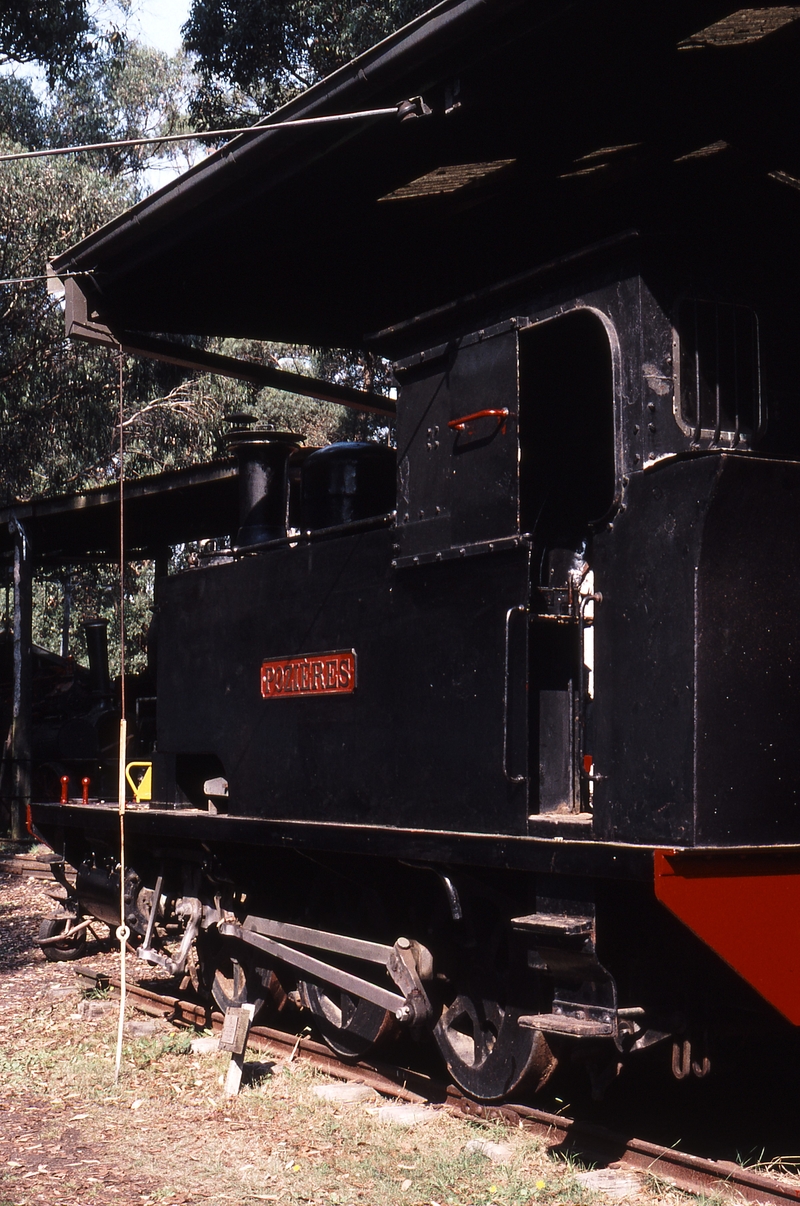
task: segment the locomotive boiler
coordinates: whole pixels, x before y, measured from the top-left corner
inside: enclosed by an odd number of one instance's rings
[[[126,815],[126,917],[142,960],[191,975],[221,1009],[249,1000],[260,1009],[306,1010],[334,1050],[351,1059],[402,1032],[431,1033],[456,1083],[484,1101],[548,1083],[560,1063],[583,1063],[598,1089],[651,1047],[678,1078],[708,1075],[724,1045],[794,1032],[800,1021],[796,948],[800,886],[800,785],[796,544],[800,521],[800,462],[780,234],[796,201],[790,187],[732,146],[752,146],[752,113],[710,111],[731,60],[764,81],[795,47],[795,25],[752,26],[709,4],[646,17],[624,3],[595,6],[634,25],[599,64],[588,57],[595,27],[576,29],[559,7],[447,2],[281,112],[284,120],[419,92],[423,99],[388,131],[373,124],[332,147],[325,134],[266,131],[217,156],[54,262],[69,281],[72,334],[188,363],[193,353],[149,332],[255,331],[370,346],[391,357],[398,389],[394,441],[303,448],[302,434],[241,425],[229,437],[238,467],[240,510],[229,548],[161,581],[153,635],[158,689],[152,802]],[[74,909],[119,920],[118,818],[114,806],[34,804],[34,826],[78,871]],[[554,59],[584,67],[578,93],[600,89],[603,106],[560,114],[557,146],[523,103],[529,62],[554,83]],[[317,217],[323,189],[328,247],[321,253],[312,221],[294,285],[277,303],[263,298],[259,271],[280,272],[282,253],[259,234],[264,203],[283,225]],[[667,71],[698,73],[668,128],[666,99],[655,89],[634,109],[641,47]],[[355,256],[358,280],[343,286],[357,228],[381,246],[382,278]],[[716,149],[693,125],[698,95],[730,140]],[[216,237],[201,273],[228,286],[199,298],[191,249]],[[350,403],[391,413],[392,402],[365,393]],[[165,943],[163,920],[180,923],[179,945]],[[264,164],[277,172],[264,195]]]

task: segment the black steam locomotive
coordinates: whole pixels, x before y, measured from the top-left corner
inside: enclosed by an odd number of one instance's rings
[[[629,145],[602,145],[614,193],[583,195],[557,230],[607,235],[545,261],[538,229],[515,230],[514,252],[535,265],[514,273],[502,215],[521,211],[530,176],[502,185],[508,138],[528,129],[507,97],[523,57],[542,36],[526,5],[447,3],[287,116],[397,85],[401,52],[426,65],[407,79],[425,92],[419,165],[447,143],[463,103],[470,137],[487,148],[490,111],[503,134],[488,170],[458,182],[439,171],[438,197],[498,177],[458,212],[470,231],[492,230],[493,256],[475,251],[468,269],[480,287],[436,307],[436,264],[447,264],[446,290],[464,283],[457,242],[418,251],[433,260],[427,291],[393,259],[388,272],[410,317],[375,334],[375,346],[396,353],[396,449],[366,442],[306,451],[297,435],[242,426],[230,440],[238,460],[241,511],[231,548],[161,582],[153,636],[157,675],[157,733],[152,751],[153,801],[127,814],[126,919],[144,961],[191,973],[222,1009],[237,1003],[308,1011],[333,1049],[352,1059],[400,1031],[431,1032],[456,1083],[484,1101],[547,1083],[560,1060],[584,1062],[599,1087],[644,1049],[660,1049],[678,1079],[713,1071],[718,1036],[744,1040],[800,1024],[800,978],[796,956],[800,893],[800,780],[796,544],[800,523],[800,462],[775,236],[779,223],[748,226],[772,183],[728,189],[740,166],[698,178],[725,151],[706,146],[681,177],[682,240],[666,234],[664,179],[613,176]],[[56,271],[84,273],[85,321],[129,326],[174,331],[199,320],[185,249],[212,220],[223,170],[246,172],[246,145],[233,168],[223,155],[193,181],[56,261]],[[35,828],[78,869],[75,909],[118,923],[118,820],[114,806],[33,805]],[[376,168],[384,214],[419,196],[444,242],[449,237],[432,189],[388,193],[389,168]],[[664,57],[698,21],[681,6],[650,20]],[[606,234],[624,188],[629,212],[633,178],[648,228]],[[147,237],[156,239],[163,274],[155,284],[139,271]],[[343,261],[334,253],[314,270],[323,296]],[[361,282],[383,322],[390,286]],[[225,225],[226,254],[236,275],[239,232]],[[412,156],[413,124],[399,127],[398,156]],[[753,235],[731,267],[731,230]],[[164,945],[164,922],[180,923],[180,949]],[[461,54],[459,90],[441,65]],[[302,161],[301,184],[310,181],[322,152]],[[245,329],[244,310],[231,300],[226,315]],[[354,285],[349,314],[366,323]],[[222,302],[211,298],[209,322],[221,324]],[[406,225],[408,256],[423,225]],[[346,320],[331,314],[331,342]]]

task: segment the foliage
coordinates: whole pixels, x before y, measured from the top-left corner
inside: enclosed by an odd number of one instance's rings
[[[4,456],[0,502],[65,492],[111,481],[117,476],[118,364],[113,354],[66,342],[61,302],[48,293],[43,280],[0,286],[0,433]],[[184,62],[125,41],[111,31],[77,81],[61,80],[40,100],[27,81],[6,75],[0,80],[0,150],[16,150],[175,131],[181,123]],[[42,277],[48,258],[116,215],[136,199],[135,183],[154,151],[138,149],[82,157],[22,162],[0,165],[0,279]],[[40,572],[34,588],[34,641],[54,651],[61,646],[64,594],[68,584],[71,597],[70,649],[85,661],[82,619],[99,614],[108,619],[112,671],[119,663],[119,591],[113,566],[84,566],[60,573]],[[130,670],[144,669],[153,590],[153,567],[130,565],[126,572],[127,663]],[[131,408],[141,407],[141,399],[169,393],[182,378],[177,370],[145,362],[126,364],[126,392]],[[133,186],[120,177],[133,176]]]
[[[172,56],[126,38],[113,29],[102,40],[95,55],[78,80],[59,81],[50,94],[46,106],[46,145],[74,145],[151,137],[181,133],[188,128],[185,101],[189,68],[183,54]],[[185,144],[156,144],[143,147],[109,148],[104,153],[92,152],[82,156],[84,161],[113,175],[127,174],[136,178],[156,156],[173,158],[183,151]]]
[[[99,39],[94,53],[77,79],[60,79],[40,98],[27,80],[11,75],[0,75],[0,133],[29,150],[179,134],[187,129],[186,103],[189,70],[185,54],[172,56],[132,41],[112,30]],[[154,159],[173,159],[186,153],[187,144],[180,142],[136,147],[110,148],[70,157],[70,163],[80,163],[109,175],[126,175],[136,182]]]
[[[120,603],[119,570],[116,564],[84,565],[39,571],[34,582],[33,607],[34,611],[33,642],[46,650],[59,652],[65,649],[81,663],[86,665],[88,658],[82,621],[98,616],[108,622],[109,666],[112,678],[118,675],[120,667],[120,636],[119,613]],[[153,562],[127,562],[125,570],[125,586],[126,673],[142,673],[148,666],[147,637],[152,617],[155,573]],[[63,646],[65,598],[69,595],[68,643]]]
[[[384,420],[294,394],[267,388],[260,389],[228,378],[203,373],[181,382],[166,396],[135,405],[126,411],[126,471],[138,476],[208,460],[225,454],[225,436],[229,426],[226,416],[243,411],[252,415],[258,423],[276,429],[293,430],[304,436],[309,447],[341,440],[381,438],[389,434]],[[339,350],[327,350],[229,339],[209,341],[210,348],[225,355],[363,389],[389,389],[387,363],[371,356]]]
[[[179,1031],[171,1030],[151,1037],[137,1039],[126,1048],[126,1054],[133,1062],[137,1068],[144,1068],[169,1055],[186,1055],[191,1049],[192,1034],[189,1030]]]
[[[45,65],[51,83],[57,78],[73,74],[93,51],[92,35],[93,25],[87,9],[86,0],[29,0],[28,4],[12,3],[8,0],[0,2],[0,63],[39,63]]]
[[[189,108],[195,121],[207,128],[249,122],[288,100],[427,9],[431,0],[386,0],[379,5],[363,0],[193,0],[189,18],[183,30],[185,48],[196,56],[198,83]]]
[[[81,995],[83,1000],[100,1001],[105,1001],[111,999],[111,989],[109,985],[100,982],[91,987],[84,990]]]
[[[107,357],[90,356],[65,341],[61,306],[41,282],[0,285],[0,422],[4,451],[4,489],[6,497],[38,495],[87,484],[86,467],[107,458],[109,417],[113,412],[116,374]],[[51,254],[111,217],[125,205],[131,195],[121,185],[86,167],[56,159],[18,162],[0,165],[0,277],[4,280],[41,276]],[[0,138],[2,150],[14,146]]]
[[[10,74],[2,74],[0,78],[0,130],[9,142],[19,144],[26,149],[33,149],[43,147],[47,141],[46,117],[41,103],[34,93],[29,81]]]
[[[118,473],[114,453],[118,401],[116,360],[108,353],[65,343],[61,305],[40,281],[0,285],[0,427],[5,455],[3,489],[6,499],[55,493],[101,483]],[[132,43],[113,31],[105,33],[89,67],[79,81],[60,81],[41,100],[26,81],[0,76],[0,150],[28,148],[174,132],[182,124],[185,62]],[[137,199],[137,182],[154,151],[140,148],[108,152],[101,157],[43,159],[0,165],[0,278],[6,281],[43,275],[48,258],[103,224]],[[181,380],[179,371],[141,361],[126,368],[126,393],[144,399],[170,392]],[[123,174],[133,178],[130,184],[121,183]]]

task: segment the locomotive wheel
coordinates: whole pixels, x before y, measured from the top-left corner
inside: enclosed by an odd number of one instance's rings
[[[215,968],[211,984],[211,993],[216,1004],[224,1014],[229,1008],[237,1008],[247,1003],[254,1005],[254,1017],[261,1011],[265,997],[256,995],[248,981],[247,971],[239,961],[231,957]]]
[[[205,991],[210,994],[220,1011],[224,1013],[230,1008],[238,1008],[245,1004],[254,1005],[254,1018],[258,1016],[265,1002],[265,989],[262,975],[252,964],[248,952],[225,941],[214,929],[198,933],[195,943],[200,971],[200,978]]]
[[[510,1094],[525,1081],[530,1081],[535,1091],[543,1087],[556,1068],[557,1061],[541,1031],[518,1027],[517,1021],[521,1011],[510,1007],[503,1008],[497,1001],[483,994],[461,994],[443,1012],[434,1029],[434,1035],[454,1082],[469,1096],[482,1101],[498,1100]]]
[[[313,1014],[321,1035],[326,1043],[340,1058],[354,1060],[362,1058],[383,1038],[393,1029],[395,1020],[390,1012],[375,1004],[330,986],[324,986],[311,981],[301,981],[298,986],[303,1003]]]
[[[87,942],[86,930],[85,929],[73,938],[68,937],[61,943],[49,943],[41,948],[46,960],[53,962],[70,961],[80,959],[85,953]],[[39,940],[55,938],[75,924],[76,918],[71,915],[60,915],[42,921],[39,930]]]

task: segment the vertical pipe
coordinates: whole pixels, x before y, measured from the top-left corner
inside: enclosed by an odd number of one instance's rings
[[[112,694],[108,655],[107,622],[99,618],[90,618],[83,622],[88,656],[90,677],[90,686],[93,698],[108,702]]]
[[[168,576],[170,561],[170,553],[168,549],[166,552],[161,552],[156,555],[154,567],[154,605],[160,604],[160,589],[164,579]]]
[[[14,596],[13,651],[12,765],[13,771],[11,817],[11,839],[17,841],[23,840],[26,834],[25,820],[31,797],[31,755],[30,740],[32,697],[32,559],[26,535],[20,523],[14,519],[10,525],[14,538],[14,565],[13,574]]]
[[[126,964],[127,942],[130,937],[130,930],[126,922],[126,899],[125,894],[126,880],[125,834],[126,788],[125,774],[127,743],[127,723],[124,717],[120,720],[119,741],[118,805],[119,813],[120,857],[119,864],[120,899],[120,925],[115,932],[120,944],[120,999],[115,1064],[115,1084],[119,1079],[122,1057],[126,996]]]
[[[71,571],[67,569],[63,581],[63,600],[61,646],[60,653],[63,658],[68,658],[70,654],[70,635],[72,588],[72,576]]]
[[[120,945],[120,997],[115,1067],[115,1084],[119,1079],[121,1066],[126,1000],[126,966],[127,944],[130,934],[126,921],[125,898],[126,874],[125,832],[127,729],[126,711],[125,654],[125,591],[124,582],[125,560],[125,509],[124,488],[125,484],[124,439],[124,356],[120,345],[118,362],[119,378],[119,628],[120,654],[120,720],[118,762],[118,794],[120,851],[119,864],[120,898],[120,924],[116,932]]]

